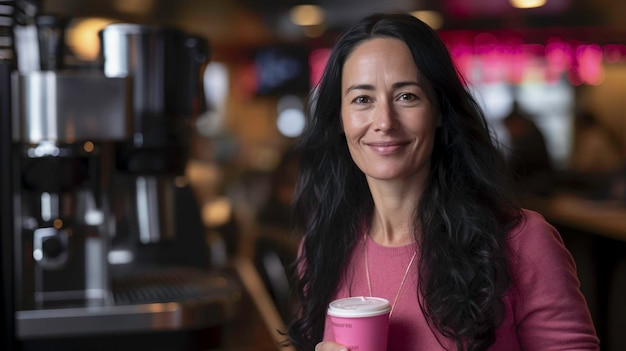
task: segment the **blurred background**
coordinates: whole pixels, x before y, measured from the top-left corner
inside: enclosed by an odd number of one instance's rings
[[[176,2],[152,0],[102,1],[43,0],[40,12],[62,15],[70,19],[67,29],[67,63],[78,65],[98,65],[99,51],[98,30],[110,22],[146,23],[177,27],[206,38],[210,41],[210,61],[203,78],[206,108],[198,120],[193,159],[222,161],[240,171],[269,171],[277,165],[281,155],[297,135],[302,125],[296,112],[301,110],[309,90],[316,83],[335,38],[345,27],[368,13],[379,11],[411,12],[428,22],[441,33],[460,69],[483,106],[499,140],[504,144],[514,143],[503,119],[513,112],[514,102],[537,126],[545,141],[550,164],[555,170],[612,171],[621,166],[626,136],[621,95],[626,57],[624,42],[626,5],[619,1],[554,0],[548,1],[479,0],[471,1],[449,0],[444,1],[402,0],[381,2],[372,0],[320,1],[234,1],[188,0]],[[592,116],[606,135],[610,155],[595,161],[587,160],[587,154],[599,156],[596,152],[579,150],[575,145],[583,115]]]
[[[256,313],[233,314],[208,324],[220,326],[221,343],[201,349],[240,350],[272,350],[293,310],[290,273],[298,237],[290,228],[289,208],[298,155],[291,149],[303,127],[308,93],[319,79],[334,41],[346,27],[372,12],[409,12],[422,19],[440,33],[486,116],[518,179],[524,205],[541,213],[558,228],[577,262],[582,289],[588,301],[604,350],[626,350],[626,246],[626,36],[626,1],[616,0],[310,0],[72,0],[0,1],[0,27],[0,40],[0,58],[11,63],[11,71],[27,71],[29,52],[19,45],[19,28],[51,26],[39,17],[55,18],[53,29],[62,29],[62,43],[57,49],[59,64],[45,70],[60,72],[106,72],[107,58],[101,30],[117,23],[131,23],[146,28],[178,29],[189,35],[180,42],[187,48],[191,39],[207,40],[199,47],[191,81],[167,76],[166,87],[193,87],[185,114],[184,161],[177,171],[150,170],[151,174],[166,175],[188,182],[192,198],[189,212],[197,212],[198,228],[180,230],[200,232],[201,245],[206,244],[205,260],[195,266],[234,278],[226,290],[238,296],[233,305]],[[10,347],[33,349],[50,347],[53,339],[62,350],[77,339],[73,332],[44,333],[28,332],[58,318],[27,314],[38,308],[15,306],[12,299],[24,291],[9,288],[17,282],[5,279],[4,312]],[[12,208],[15,179],[6,181],[2,219],[18,217],[25,211]],[[10,255],[22,235],[3,225],[3,252]],[[31,140],[9,144],[6,164],[18,169],[13,178],[20,178],[21,161],[13,161],[16,146],[38,144]],[[3,269],[11,276],[21,276],[21,260],[5,260]],[[40,318],[42,324],[21,324],[25,318]],[[232,334],[244,330],[256,343]],[[159,52],[140,49],[148,57],[158,58]],[[167,265],[190,261],[167,258]],[[182,256],[195,255],[184,246]],[[146,37],[145,48],[156,38]],[[133,148],[144,152],[135,139]],[[80,335],[90,340],[92,331]],[[134,90],[151,88],[149,83]],[[160,147],[170,151],[171,143]]]

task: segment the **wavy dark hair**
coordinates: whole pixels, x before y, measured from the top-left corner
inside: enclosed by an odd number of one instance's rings
[[[437,104],[441,115],[441,126],[437,129],[429,179],[414,214],[415,237],[421,249],[417,300],[431,327],[455,342],[458,350],[483,350],[495,342],[495,332],[504,315],[501,299],[509,284],[510,278],[504,246],[507,233],[519,220],[520,212],[503,156],[495,143],[483,113],[453,63],[446,47],[435,31],[421,21],[407,14],[375,14],[364,19],[345,32],[334,46],[323,75],[310,100],[310,116],[298,146],[301,153],[300,174],[294,201],[297,228],[304,236],[299,264],[299,286],[300,311],[288,328],[289,341],[298,350],[312,350],[323,337],[326,309],[337,288],[357,241],[363,219],[371,214],[374,204],[364,175],[352,161],[342,129],[340,112],[342,68],[347,57],[361,42],[374,38],[395,38],[407,43],[423,82],[430,87],[433,102]]]

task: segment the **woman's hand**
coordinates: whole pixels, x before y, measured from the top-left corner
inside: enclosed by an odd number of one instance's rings
[[[342,345],[329,341],[323,341],[319,343],[315,346],[315,351],[348,351],[348,348]]]

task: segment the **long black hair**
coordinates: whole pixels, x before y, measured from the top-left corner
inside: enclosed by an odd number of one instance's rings
[[[503,316],[501,298],[509,284],[509,272],[504,250],[505,235],[520,217],[503,157],[494,142],[485,118],[453,63],[445,45],[429,26],[412,16],[405,14],[376,14],[365,18],[343,34],[333,48],[322,78],[312,94],[309,120],[298,147],[301,153],[300,175],[295,194],[294,207],[298,228],[304,235],[299,264],[299,296],[301,303],[298,315],[288,329],[289,341],[299,350],[311,351],[323,336],[326,309],[344,273],[364,218],[372,212],[373,202],[365,177],[351,159],[341,125],[341,80],[343,65],[348,55],[363,41],[378,37],[399,39],[406,43],[411,52],[422,79],[431,89],[441,115],[441,124],[436,133],[430,176],[414,214],[415,235],[421,250],[417,300],[431,327],[456,343],[457,349],[483,350],[495,342],[495,331]]]

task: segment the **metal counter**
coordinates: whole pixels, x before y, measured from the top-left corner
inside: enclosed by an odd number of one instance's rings
[[[223,324],[235,315],[238,301],[240,300],[242,292],[238,282],[234,278],[222,273],[175,269],[125,277],[114,281],[113,288],[114,303],[110,305],[41,309],[16,311],[16,333],[18,338],[23,340],[37,338],[54,337],[93,336],[97,335],[154,331],[202,329]]]

